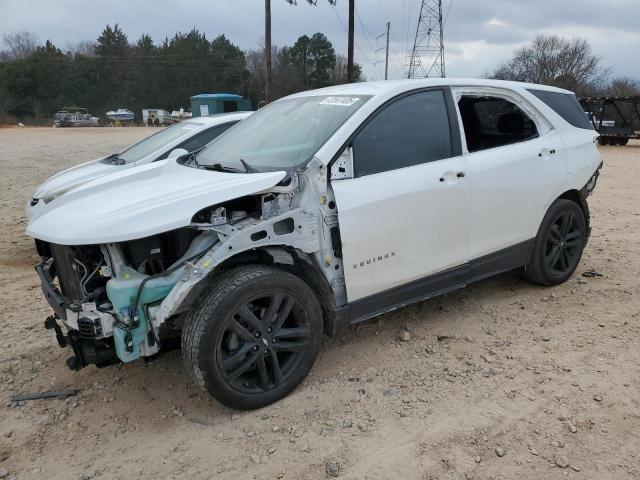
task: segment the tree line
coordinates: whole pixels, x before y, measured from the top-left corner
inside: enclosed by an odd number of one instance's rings
[[[146,33],[132,43],[117,24],[106,26],[95,42],[82,42],[61,48],[48,41],[40,45],[32,32],[21,32],[3,35],[5,49],[0,52],[0,119],[45,122],[64,106],[84,107],[97,116],[103,116],[106,111],[120,107],[130,108],[138,117],[142,108],[190,109],[189,97],[195,94],[209,92],[235,93],[250,99],[256,107],[263,99],[265,75],[262,51],[243,51],[222,34],[210,40],[197,29],[167,37],[158,44]],[[273,99],[299,91],[345,83],[347,78],[345,57],[336,53],[332,44],[324,34],[318,33],[311,36],[303,35],[291,46],[273,47]],[[361,76],[361,66],[356,66],[357,79]]]
[[[250,99],[256,108],[263,99],[265,76],[263,50],[243,51],[222,34],[210,40],[196,28],[184,34],[180,32],[157,43],[146,33],[132,43],[117,24],[107,25],[95,41],[84,41],[61,48],[48,41],[41,45],[34,33],[24,32],[3,35],[5,49],[0,51],[0,123],[14,120],[46,122],[63,106],[85,107],[96,116],[102,116],[106,111],[120,107],[129,108],[139,115],[142,108],[189,109],[189,96],[206,92],[236,93]],[[531,43],[516,50],[510,58],[485,77],[545,84],[572,90],[580,96],[612,95],[623,96],[640,95],[640,83],[630,77],[615,77],[585,39],[567,39],[554,35],[537,37]],[[336,53],[332,44],[324,34],[317,33],[311,36],[303,35],[292,45],[272,48],[272,95],[274,99],[299,91],[347,83],[347,63],[345,57]],[[362,68],[355,64],[356,80],[362,80]]]

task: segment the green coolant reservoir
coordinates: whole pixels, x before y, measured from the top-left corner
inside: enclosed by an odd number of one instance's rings
[[[107,295],[118,315],[119,319],[129,326],[129,329],[117,324],[114,327],[114,337],[116,352],[121,361],[128,363],[141,357],[141,345],[146,342],[149,330],[149,323],[146,317],[144,306],[164,299],[175,285],[183,273],[184,267],[178,269],[170,275],[152,279],[146,282],[141,294],[136,314],[137,320],[129,318],[129,307],[134,303],[140,285],[147,276],[127,267],[125,267],[117,278],[110,279],[106,284]]]

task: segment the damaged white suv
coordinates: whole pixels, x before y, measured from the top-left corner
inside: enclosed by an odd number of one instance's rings
[[[322,335],[402,306],[441,294],[505,271],[522,267],[527,278],[547,286],[567,281],[577,267],[590,232],[587,196],[593,191],[602,162],[595,143],[597,136],[572,93],[545,86],[482,80],[442,79],[360,83],[301,93],[278,100],[227,131],[200,153],[151,163],[69,191],[52,201],[46,212],[31,219],[27,231],[34,239],[43,262],[37,267],[44,293],[56,314],[46,319],[46,327],[55,330],[60,344],[71,346],[75,355],[67,361],[71,368],[131,361],[156,354],[165,339],[181,334],[184,361],[194,380],[224,405],[240,409],[260,408],[289,394],[307,376],[319,351]]]

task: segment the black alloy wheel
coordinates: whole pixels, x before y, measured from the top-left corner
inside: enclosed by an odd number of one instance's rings
[[[216,348],[218,360],[223,377],[234,390],[245,393],[264,393],[280,385],[295,372],[304,357],[304,351],[308,348],[311,334],[308,315],[298,300],[292,296],[277,291],[266,294],[260,294],[239,305],[227,319]]]
[[[322,313],[318,299],[311,288],[299,277],[274,267],[261,265],[248,265],[226,272],[204,291],[185,318],[182,334],[182,351],[185,365],[197,383],[221,403],[228,407],[245,410],[259,408],[279,400],[295,389],[304,379],[311,369],[320,349],[323,330]]]
[[[545,264],[551,273],[557,276],[563,276],[568,272],[575,269],[580,259],[584,242],[581,229],[578,223],[575,212],[571,211],[567,211],[556,218],[548,232],[545,247]]]
[[[579,264],[587,239],[587,227],[585,215],[581,207],[575,202],[568,199],[558,199],[551,205],[542,222],[534,242],[529,261],[525,268],[525,276],[532,281],[547,286],[553,286],[564,282],[571,277]]]

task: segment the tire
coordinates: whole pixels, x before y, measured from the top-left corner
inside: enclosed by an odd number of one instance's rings
[[[580,261],[587,239],[587,230],[585,217],[581,207],[574,202],[566,199],[559,199],[554,202],[546,213],[536,237],[529,262],[525,268],[525,276],[530,280],[541,285],[552,286],[558,285],[568,280],[574,273]]]
[[[618,145],[623,146],[624,146],[628,145],[629,141],[629,138],[622,138],[621,140],[620,138]]]
[[[280,400],[296,388],[309,373],[319,352],[323,330],[321,309],[317,298],[308,285],[299,278],[287,272],[268,266],[255,265],[239,267],[226,273],[201,295],[186,317],[182,334],[182,353],[185,365],[197,383],[223,405],[240,410],[256,409]]]

